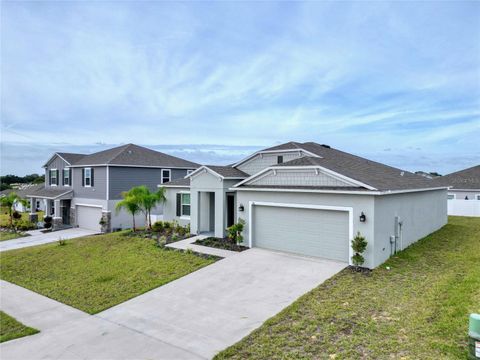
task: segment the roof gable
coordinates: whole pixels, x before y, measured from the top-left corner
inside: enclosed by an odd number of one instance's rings
[[[71,165],[78,161],[85,156],[87,156],[85,154],[73,153],[59,152],[55,152],[51,157],[43,166],[44,167],[48,167],[49,164],[57,157],[64,161],[67,165]]]
[[[480,165],[472,167],[439,177],[435,178],[432,180],[435,184],[440,185],[449,186],[455,189],[475,190],[480,189]]]

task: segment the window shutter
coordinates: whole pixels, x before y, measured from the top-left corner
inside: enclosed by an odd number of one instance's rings
[[[49,185],[52,185],[52,183],[51,170],[48,170],[48,177]]]
[[[181,195],[179,192],[176,196],[176,216],[181,216]]]
[[[65,178],[64,173],[65,169],[62,169],[62,184],[64,187],[65,183]]]
[[[82,186],[85,186],[85,170],[86,169],[82,168]]]
[[[68,186],[69,184],[71,187],[72,183],[72,168],[70,168],[69,171],[69,182]]]
[[[91,168],[91,187],[95,186],[94,185],[94,168]]]
[[[57,168],[56,173],[56,185],[59,185],[59,171]]]

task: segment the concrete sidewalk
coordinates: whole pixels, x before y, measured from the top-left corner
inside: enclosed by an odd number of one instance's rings
[[[193,251],[204,254],[212,255],[217,256],[224,258],[237,255],[238,252],[228,250],[220,249],[199,245],[193,244],[196,241],[209,237],[204,235],[198,235],[190,238],[186,239],[166,245],[166,247],[185,250],[190,249]]]
[[[0,252],[5,251],[27,247],[39,245],[54,242],[59,240],[60,238],[65,239],[71,239],[86,236],[93,235],[97,233],[97,232],[90,230],[79,228],[72,228],[68,229],[44,233],[42,233],[37,230],[35,232],[31,232],[33,235],[5,241],[0,242]]]

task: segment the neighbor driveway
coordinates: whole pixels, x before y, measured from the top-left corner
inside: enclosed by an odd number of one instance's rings
[[[170,283],[93,316],[74,315],[59,318],[58,326],[52,325],[51,319],[46,330],[38,323],[39,334],[0,345],[2,359],[76,358],[89,359],[144,359],[148,358],[163,359],[203,359],[212,357],[221,350],[237,342],[299,297],[344,268],[347,264],[340,262],[291,255],[259,249],[250,249],[237,255],[226,258]],[[28,325],[35,327],[36,323],[23,314],[32,311],[32,298],[23,305],[9,297],[24,298],[18,293],[6,291],[8,286],[4,286],[1,297],[7,296],[9,301],[2,301],[4,310]],[[30,316],[35,319],[39,314]]]
[[[77,228],[68,229],[45,233],[41,233],[40,231],[35,231],[29,232],[33,235],[0,242],[0,252],[10,250],[27,247],[34,246],[57,241],[61,238],[62,239],[69,239],[92,235],[96,233],[95,231],[85,229]]]

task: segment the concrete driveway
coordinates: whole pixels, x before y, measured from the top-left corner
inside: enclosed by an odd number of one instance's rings
[[[233,344],[241,339],[303,294],[344,268],[347,264],[340,262],[303,257],[259,249],[250,249],[237,255],[226,258],[186,276],[93,316],[73,316],[73,320],[63,319],[57,326],[49,325],[49,329],[31,337],[0,344],[2,359],[73,358],[92,359],[96,358],[109,359],[200,359],[211,358],[219,351]],[[19,311],[17,301],[4,311],[14,316]],[[23,317],[22,321],[31,326],[36,326]],[[2,289],[2,297],[9,292]],[[32,304],[31,298],[25,305]],[[12,293],[17,299],[20,295]]]
[[[59,238],[66,239],[71,239],[96,234],[96,232],[91,230],[84,229],[78,228],[72,228],[46,233],[42,233],[39,231],[34,231],[28,232],[33,235],[24,237],[0,242],[0,252],[5,251],[21,248],[39,245],[47,243],[54,242],[59,240]]]

